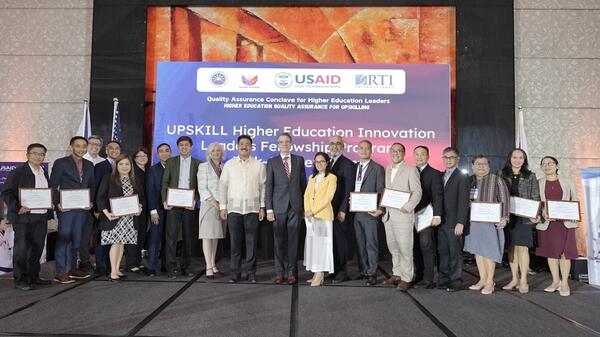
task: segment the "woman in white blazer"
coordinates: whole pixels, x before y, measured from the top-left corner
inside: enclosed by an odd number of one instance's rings
[[[536,225],[538,232],[538,246],[536,250],[536,255],[548,258],[548,263],[552,276],[552,284],[543,290],[547,292],[554,292],[558,290],[561,296],[570,296],[570,289],[568,283],[568,278],[571,265],[571,259],[577,258],[576,234],[577,222],[549,219],[546,208],[543,213],[544,217],[543,221]],[[541,168],[545,176],[538,180],[541,201],[552,200],[577,201],[577,192],[574,186],[568,179],[558,176],[558,160],[551,156],[545,156],[541,161]]]
[[[198,184],[198,190],[201,202],[199,214],[199,237],[202,241],[203,251],[206,263],[206,277],[212,280],[219,271],[216,265],[216,255],[218,240],[225,238],[226,227],[226,223],[221,220],[219,216],[219,203],[218,199],[219,193],[219,181],[222,169],[222,162],[225,157],[225,150],[221,144],[216,142],[209,145],[206,154],[207,161],[199,165],[197,174]]]

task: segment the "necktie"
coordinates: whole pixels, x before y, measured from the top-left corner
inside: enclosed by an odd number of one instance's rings
[[[284,166],[284,170],[288,178],[290,178],[290,170],[288,162],[288,158],[290,157],[284,157],[283,160]]]
[[[363,164],[360,164],[359,166],[359,170],[357,179],[358,181],[362,181],[362,174],[363,168]]]

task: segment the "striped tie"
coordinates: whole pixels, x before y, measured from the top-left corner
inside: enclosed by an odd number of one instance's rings
[[[284,170],[288,178],[290,178],[290,170],[288,162],[288,158],[290,157],[284,157],[283,160],[284,166]]]

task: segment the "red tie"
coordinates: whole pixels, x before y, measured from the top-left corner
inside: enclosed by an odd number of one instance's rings
[[[288,158],[290,157],[284,157],[283,160],[284,166],[284,170],[288,178],[290,178],[290,170],[288,162]]]

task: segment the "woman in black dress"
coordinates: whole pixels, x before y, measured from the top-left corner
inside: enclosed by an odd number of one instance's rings
[[[505,290],[512,290],[516,288],[522,293],[527,293],[529,289],[527,277],[529,268],[530,257],[529,256],[529,248],[533,247],[533,224],[540,222],[540,216],[534,219],[526,218],[511,214],[509,224],[504,228],[505,232],[505,246],[507,247],[509,263],[512,274],[512,278],[510,282],[502,288]],[[536,175],[528,167],[528,160],[526,152],[519,148],[515,148],[508,154],[504,168],[498,173],[505,181],[510,191],[511,197],[519,197],[539,201],[540,199],[539,186]]]
[[[143,251],[145,251],[147,234],[147,224],[148,220],[147,213],[143,212],[139,217],[138,222],[139,226],[138,231],[138,240],[136,245],[127,245],[125,249],[127,258],[127,270],[134,272],[137,272],[144,268],[142,264]],[[133,169],[135,178],[141,183],[140,188],[145,190],[145,176],[149,161],[149,151],[144,147],[138,147],[134,153],[134,162],[135,164]]]

